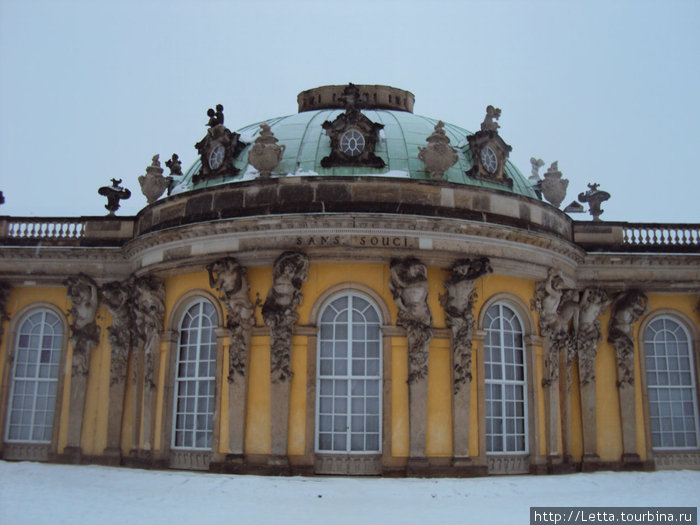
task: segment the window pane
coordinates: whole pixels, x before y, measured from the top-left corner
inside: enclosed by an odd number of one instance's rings
[[[218,321],[214,307],[207,300],[199,299],[190,306],[183,316],[180,327],[178,357],[176,366],[174,416],[174,426],[172,438],[172,446],[178,448],[210,449],[212,441],[216,361],[216,340],[215,331]]]
[[[63,325],[59,317],[49,310],[41,309],[29,314],[20,322],[15,343],[15,359],[12,370],[5,437],[7,441],[23,441],[39,443],[49,443],[52,435],[58,376],[58,365],[63,344]]]
[[[681,323],[669,316],[661,316],[648,324],[644,332],[644,348],[646,356],[647,382],[652,440],[653,448],[683,449],[695,448],[698,440],[698,416],[696,386],[689,335]]]
[[[494,304],[487,312],[484,325],[486,332],[484,341],[486,409],[486,437],[488,453],[527,453],[525,392],[526,386],[523,338],[522,326],[514,310],[504,304]]]
[[[351,293],[332,300],[321,312],[319,330],[317,405],[318,451],[341,453],[378,451],[380,436],[380,384],[381,340],[379,330],[379,315],[369,301]],[[332,416],[332,430],[325,418]]]

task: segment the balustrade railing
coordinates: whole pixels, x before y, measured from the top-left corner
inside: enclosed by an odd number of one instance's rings
[[[643,224],[627,224],[623,226],[623,244],[628,246],[641,247],[668,248],[700,246],[700,224],[672,224],[647,223]]]
[[[49,241],[56,240],[78,240],[83,237],[85,229],[85,220],[81,218],[21,218],[13,217],[8,219],[6,229],[6,237],[12,239],[22,239],[45,240]]]

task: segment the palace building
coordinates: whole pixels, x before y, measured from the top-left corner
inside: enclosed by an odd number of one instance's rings
[[[633,469],[700,468],[699,368],[700,364],[700,224],[647,224],[600,221],[601,203],[611,196],[593,184],[562,212],[568,183],[554,162],[539,176],[544,163],[534,157],[527,177],[509,160],[510,146],[498,123],[501,110],[490,105],[476,132],[413,113],[414,94],[391,86],[349,84],[314,88],[298,94],[298,113],[230,130],[221,105],[209,110],[207,127],[193,132],[197,160],[186,170],[175,153],[163,165],[157,154],[138,181],[149,204],[135,216],[117,216],[118,202],[131,194],[118,180],[98,191],[108,199],[109,216],[45,218],[0,216],[0,426],[2,459],[104,464],[246,473],[447,476]],[[593,220],[574,220],[568,213],[585,209]]]

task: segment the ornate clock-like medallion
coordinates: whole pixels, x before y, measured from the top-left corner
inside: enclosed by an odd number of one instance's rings
[[[222,166],[224,160],[225,154],[225,149],[222,144],[218,144],[211,150],[208,158],[208,162],[209,166],[212,170],[216,170]]]
[[[498,167],[498,160],[496,154],[488,145],[481,150],[481,154],[480,156],[483,167],[491,174],[495,173]]]
[[[365,147],[365,142],[364,135],[356,129],[352,128],[343,133],[340,138],[340,150],[345,154],[351,157],[359,156],[363,151]]]

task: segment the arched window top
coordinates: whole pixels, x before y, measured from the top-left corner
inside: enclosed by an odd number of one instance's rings
[[[697,449],[700,441],[697,399],[697,386],[691,336],[686,326],[677,316],[662,313],[649,318],[643,328],[642,338],[646,370],[652,445],[653,449]]]
[[[195,289],[187,292],[178,298],[169,314],[167,325],[168,329],[175,331],[179,330],[188,310],[194,305],[202,301],[206,302],[213,307],[215,313],[216,327],[224,318],[223,312],[219,300],[209,291],[202,289]]]
[[[348,291],[329,297],[320,311],[317,359],[317,412],[316,451],[324,453],[379,453],[381,449],[381,395],[382,359],[381,321],[378,309],[367,296],[353,291]]]
[[[536,327],[529,308],[519,297],[509,293],[499,293],[492,296],[484,303],[479,312],[478,321],[477,326],[481,329],[486,329],[487,323],[492,322],[488,315],[494,305],[500,305],[504,307],[515,316],[519,324],[521,332],[525,335],[528,335],[537,333]]]
[[[216,335],[215,330],[218,325],[217,311],[210,301],[202,297],[194,297],[184,308],[180,319],[177,356],[175,371],[175,396],[172,441],[172,448],[195,449],[210,449],[212,445],[216,365]]]
[[[522,322],[515,309],[505,302],[492,302],[483,314],[484,346],[484,378],[486,398],[486,446],[488,454],[522,454],[528,452],[528,437],[526,371],[526,354]]]
[[[21,315],[14,344],[14,359],[12,365],[11,387],[5,436],[6,441],[41,443],[50,443],[52,436],[60,362],[63,345],[64,325],[62,320],[51,308],[37,307]]]
[[[333,286],[321,293],[312,306],[310,314],[310,323],[317,324],[321,322],[321,316],[330,303],[331,303],[338,297],[352,295],[362,298],[370,303],[378,314],[379,324],[389,324],[391,319],[388,307],[384,302],[379,294],[371,288],[360,283],[352,282],[344,282]]]

